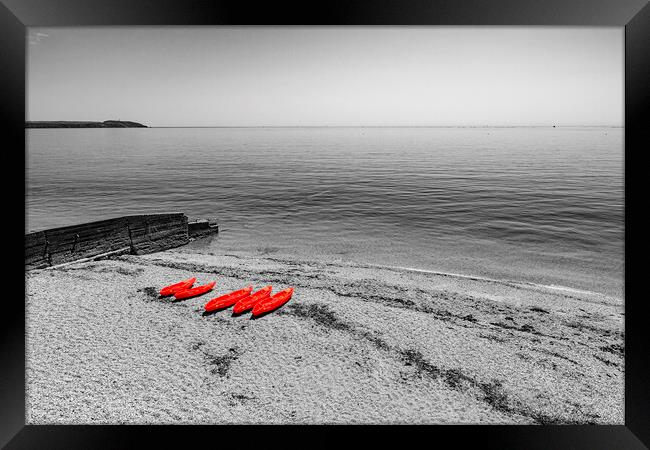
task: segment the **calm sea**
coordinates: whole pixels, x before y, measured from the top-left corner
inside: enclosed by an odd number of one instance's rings
[[[27,129],[27,229],[35,230],[130,214],[180,211],[192,218],[215,218],[222,229],[217,238],[192,243],[196,251],[264,255],[302,259],[347,261],[408,267],[558,285],[622,296],[624,225],[623,129],[617,128],[156,128],[144,129]]]

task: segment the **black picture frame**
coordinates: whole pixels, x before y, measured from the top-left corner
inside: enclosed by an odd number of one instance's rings
[[[643,239],[642,159],[650,141],[648,121],[650,73],[650,7],[645,0],[376,0],[323,1],[294,3],[212,0],[0,0],[0,119],[4,133],[7,172],[25,174],[25,85],[26,27],[129,25],[506,25],[533,26],[608,26],[625,27],[625,294],[626,313],[625,334],[625,426],[470,426],[335,427],[335,432],[352,431],[365,437],[382,438],[387,431],[395,432],[433,444],[451,438],[454,447],[479,446],[490,448],[537,448],[610,449],[645,448],[650,445],[650,381],[649,352],[644,344],[650,341],[645,323],[646,299],[642,294],[644,250],[639,244]],[[200,438],[218,445],[225,434],[261,444],[270,439],[280,443],[309,443],[317,432],[321,446],[333,438],[329,427],[266,427],[217,429],[211,426],[25,426],[25,328],[24,303],[20,303],[20,283],[8,281],[21,279],[18,259],[23,247],[21,241],[8,237],[24,233],[24,220],[20,221],[19,204],[24,209],[24,194],[9,177],[3,177],[7,199],[13,201],[4,224],[7,255],[5,269],[7,283],[0,316],[0,444],[10,448],[126,448],[152,443],[152,438],[165,444],[186,445],[188,437]]]

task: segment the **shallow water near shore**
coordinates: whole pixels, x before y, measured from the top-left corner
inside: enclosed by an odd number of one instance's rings
[[[30,231],[129,214],[180,211],[193,218],[216,218],[220,225],[220,236],[190,244],[197,253],[248,254],[397,266],[564,286],[622,296],[624,211],[623,176],[623,130],[619,128],[584,128],[217,128],[77,129],[27,130],[27,226]]]

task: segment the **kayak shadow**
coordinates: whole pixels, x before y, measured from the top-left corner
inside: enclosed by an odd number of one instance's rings
[[[205,317],[210,316],[222,311],[226,310],[231,307],[229,305],[228,307],[224,307],[222,308],[216,309],[209,311],[203,311],[202,316]]]
[[[170,295],[157,295],[154,299],[162,303],[172,303],[177,301],[173,295],[174,294]]]
[[[180,302],[184,300],[184,299],[179,300],[177,299],[172,295],[170,296],[159,296],[155,299],[159,302],[165,304],[172,304]]]
[[[283,305],[279,306],[279,307],[261,314],[256,316],[251,315],[250,321],[251,320],[257,320],[262,318],[266,316],[276,312],[282,309],[286,304],[286,303]]]

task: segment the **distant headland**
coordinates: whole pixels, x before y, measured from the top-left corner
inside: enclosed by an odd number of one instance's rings
[[[136,122],[115,120],[108,120],[103,122],[83,121],[28,121],[24,124],[26,128],[146,128],[147,126]]]

